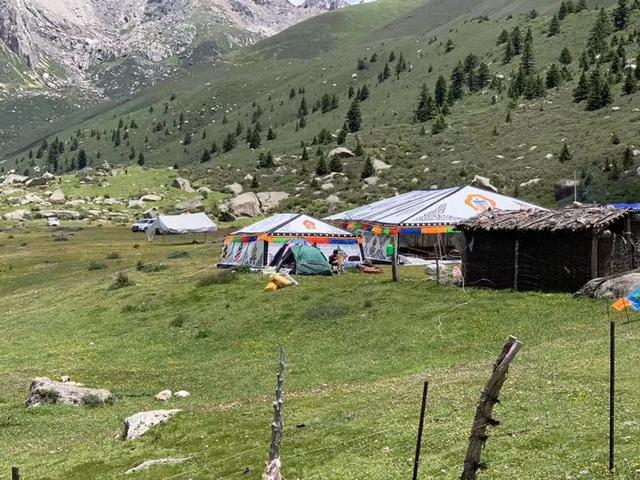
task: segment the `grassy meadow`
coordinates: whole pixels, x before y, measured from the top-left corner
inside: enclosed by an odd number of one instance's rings
[[[515,335],[525,344],[510,371],[496,415],[502,423],[492,431],[483,457],[488,466],[481,479],[607,479],[608,335],[605,303],[565,295],[465,289],[434,285],[419,268],[402,268],[400,283],[392,284],[388,275],[368,276],[353,273],[331,278],[300,278],[300,287],[264,294],[265,277],[241,273],[229,282],[199,286],[214,270],[223,231],[214,243],[194,245],[163,241],[153,244],[119,226],[85,227],[66,232],[67,241],[54,241],[51,232],[36,225],[0,232],[0,479],[8,478],[11,465],[20,465],[24,479],[125,479],[123,472],[145,460],[166,457],[191,457],[183,465],[158,467],[126,478],[153,479],[260,479],[268,451],[278,349],[282,345],[288,357],[283,448],[284,476],[289,479],[319,479],[336,480],[410,478],[422,381],[431,378],[421,478],[453,479],[459,476],[476,403],[495,356],[508,335]],[[640,479],[640,385],[638,374],[640,324],[633,316],[619,325],[618,470],[615,479]],[[42,375],[57,379],[64,374],[83,384],[111,389],[117,398],[113,406],[80,408],[51,405],[28,410],[24,406],[31,378]],[[179,416],[137,441],[120,441],[124,418],[138,411],[160,408],[182,408]],[[191,391],[190,398],[158,402],[153,395],[165,388]],[[118,272],[127,272],[133,286],[109,290]],[[135,269],[138,261],[167,268],[149,274]],[[105,268],[89,270],[93,262],[103,263]]]

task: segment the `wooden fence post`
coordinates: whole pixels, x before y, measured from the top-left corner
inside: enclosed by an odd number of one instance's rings
[[[518,290],[519,267],[519,240],[517,237],[515,241],[514,258],[514,275],[513,286],[514,292]]]
[[[273,403],[274,409],[274,419],[272,425],[272,437],[269,456],[269,460],[263,478],[266,480],[282,480],[281,469],[280,449],[282,437],[282,428],[283,426],[282,417],[284,394],[284,388],[286,361],[284,352],[281,348],[280,354],[279,367],[279,371],[277,379],[276,398]]]
[[[425,381],[423,386],[423,390],[421,408],[419,421],[417,438],[416,451],[414,461],[414,466],[412,480],[418,480],[418,473],[420,458],[423,431],[428,391],[429,382]]]
[[[477,476],[477,471],[485,466],[480,462],[482,450],[488,437],[487,432],[487,426],[495,426],[499,424],[492,416],[493,408],[498,401],[499,394],[506,377],[509,365],[523,345],[516,338],[511,336],[506,341],[494,365],[492,373],[481,394],[469,438],[469,443],[460,480],[475,480]]]
[[[20,480],[20,478],[19,467],[15,466],[11,468],[11,470],[12,480]]]

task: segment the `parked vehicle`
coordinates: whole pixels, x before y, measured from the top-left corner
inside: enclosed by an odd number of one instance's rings
[[[135,223],[132,226],[132,232],[145,232],[149,226],[153,223],[155,219],[151,218],[145,218],[139,220]]]

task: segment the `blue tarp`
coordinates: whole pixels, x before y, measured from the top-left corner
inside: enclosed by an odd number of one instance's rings
[[[620,209],[633,209],[640,210],[640,203],[615,203],[607,205],[609,206]]]

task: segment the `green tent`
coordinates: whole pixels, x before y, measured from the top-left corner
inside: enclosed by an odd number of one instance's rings
[[[285,268],[290,269],[292,273],[300,275],[332,275],[331,267],[324,255],[317,247],[307,244],[290,244],[283,253],[277,264],[277,269]]]

